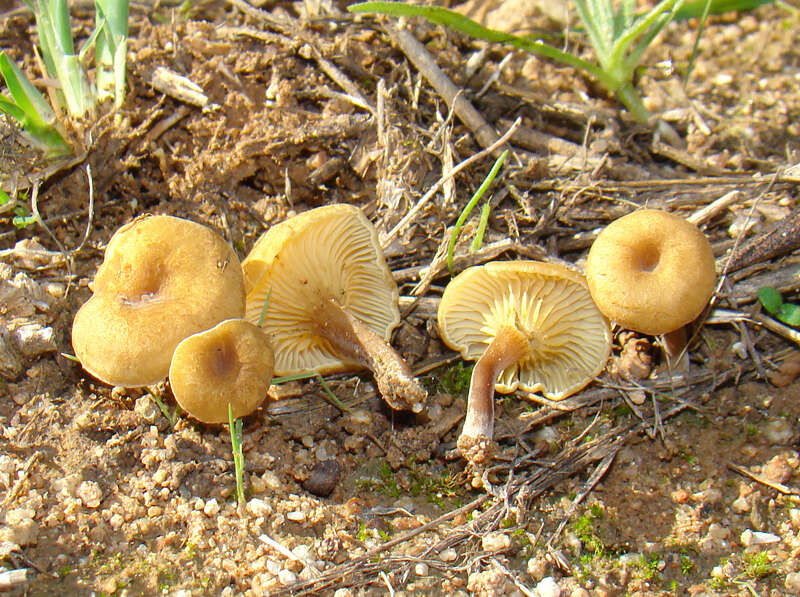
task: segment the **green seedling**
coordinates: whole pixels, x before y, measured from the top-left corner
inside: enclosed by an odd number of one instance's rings
[[[402,2],[365,2],[347,7],[350,12],[386,14],[390,16],[422,17],[433,23],[445,26],[476,39],[505,44],[580,70],[596,81],[617,98],[638,121],[647,122],[650,116],[634,86],[634,79],[646,50],[663,28],[675,19],[702,18],[704,23],[708,14],[719,14],[735,10],[749,10],[773,0],[700,0],[684,4],[683,0],[662,0],[646,13],[636,13],[634,0],[575,0],[574,4],[581,21],[580,30],[586,34],[595,54],[596,62],[590,62],[556,47],[530,37],[522,37],[487,28],[456,12],[442,8],[406,4]]]
[[[68,0],[24,0],[35,16],[39,45],[38,57],[43,65],[45,77],[57,83],[49,89],[49,104],[18,67],[4,52],[0,50],[0,72],[11,96],[0,95],[0,109],[18,122],[29,139],[49,157],[67,154],[71,149],[57,120],[56,111],[76,120],[81,120],[92,114],[98,102],[112,97],[116,106],[120,106],[124,97],[128,28],[129,0],[96,0],[96,26],[80,50],[76,51],[71,32]],[[92,46],[95,50],[96,68],[95,77],[98,87],[92,85],[82,64],[86,53]]]
[[[449,272],[453,275],[453,255],[456,242],[466,220],[474,208],[489,188],[496,177],[510,150],[505,150],[496,160],[488,174],[462,211],[458,217],[448,243],[447,254],[447,264]],[[472,244],[472,251],[476,251],[481,247],[488,220],[490,209],[490,203],[487,201],[482,208],[481,217],[477,231]]]
[[[242,448],[242,441],[243,423],[241,419],[234,419],[232,406],[228,404],[229,426],[235,473],[236,491],[237,502],[239,506],[243,506],[245,502],[245,497],[243,476],[244,468],[244,460]]]
[[[609,0],[575,0],[575,7],[583,28],[594,50],[596,62],[590,62],[553,46],[528,37],[522,37],[487,28],[456,12],[437,7],[410,5],[399,2],[367,2],[347,7],[352,12],[365,12],[386,14],[391,16],[422,17],[433,23],[443,25],[477,39],[505,44],[583,71],[617,97],[638,121],[645,122],[651,117],[634,86],[634,76],[645,51],[662,29],[673,19],[683,0],[662,0],[646,13],[636,15],[634,0],[624,0],[616,3]]]
[[[7,211],[13,211],[12,221],[13,225],[19,229],[25,228],[39,221],[36,216],[30,213],[28,209],[21,203],[12,199],[7,193],[0,189],[0,213]]]
[[[148,390],[147,393],[150,398],[158,407],[171,426],[170,427],[174,427],[177,422],[178,417],[180,413],[180,407],[176,405],[176,407],[172,413],[170,413],[166,405],[153,393]],[[78,359],[70,355],[76,362],[80,362]]]
[[[775,571],[775,566],[770,560],[769,555],[766,551],[761,551],[753,554],[749,553],[743,553],[744,575],[750,579],[757,580],[769,575]]]
[[[800,306],[792,303],[784,302],[781,294],[775,289],[771,287],[763,287],[758,290],[758,299],[763,308],[771,315],[780,321],[792,327],[800,327]]]
[[[66,154],[70,151],[70,146],[59,131],[55,114],[45,99],[4,51],[0,51],[0,74],[5,82],[11,97],[0,94],[0,110],[17,121],[28,138],[32,143],[50,157]]]

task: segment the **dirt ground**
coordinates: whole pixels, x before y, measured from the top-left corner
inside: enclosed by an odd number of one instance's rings
[[[440,342],[434,314],[448,275],[438,255],[456,218],[494,161],[487,155],[454,177],[393,239],[388,233],[444,173],[483,148],[398,46],[389,20],[351,17],[328,1],[244,3],[213,1],[132,3],[126,105],[81,132],[85,147],[72,162],[52,166],[24,147],[3,120],[2,188],[39,180],[38,209],[52,236],[40,224],[17,229],[8,210],[0,213],[3,349],[0,398],[0,570],[28,569],[26,581],[7,590],[13,595],[436,595],[800,595],[800,383],[794,382],[797,345],[750,322],[705,323],[692,342],[690,372],[670,379],[662,368],[636,386],[609,370],[579,394],[557,405],[519,395],[498,398],[496,432],[501,449],[490,492],[470,488],[454,449],[464,410],[470,368]],[[607,223],[645,204],[689,217],[731,192],[729,201],[701,220],[721,269],[732,254],[748,262],[729,275],[717,298],[717,307],[754,314],[757,288],[772,285],[792,296],[800,286],[797,251],[764,256],[757,244],[778,223],[795,221],[800,150],[800,20],[787,5],[713,17],[700,42],[698,59],[687,85],[682,83],[698,23],[673,23],[648,52],[637,83],[647,106],[677,132],[677,145],[630,119],[610,96],[571,69],[479,42],[415,20],[405,24],[471,104],[500,135],[519,117],[512,156],[495,184],[484,249],[469,253],[477,217],[471,218],[456,249],[457,269],[495,259],[546,258],[581,265],[595,235]],[[201,222],[222,233],[242,258],[269,226],[313,207],[341,202],[360,206],[381,234],[406,314],[392,341],[431,392],[427,410],[416,416],[392,411],[379,399],[369,375],[331,375],[327,381],[351,413],[330,406],[318,382],[292,382],[275,388],[275,400],[244,421],[246,507],[237,509],[229,430],[176,417],[168,386],[153,388],[165,411],[144,391],[105,387],[69,359],[71,323],[115,229],[143,213],[171,214]],[[559,15],[509,1],[461,7],[477,18],[558,36],[565,29]],[[34,20],[19,2],[0,1],[0,45],[34,77]],[[193,81],[208,99],[182,98],[153,81],[160,66]],[[93,12],[81,2],[73,11],[81,40],[91,32]],[[10,330],[31,329],[26,344],[9,340]],[[615,356],[629,337],[617,334]],[[590,54],[570,35],[570,48]]]

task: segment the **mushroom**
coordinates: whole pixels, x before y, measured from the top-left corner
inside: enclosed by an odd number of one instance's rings
[[[462,456],[476,469],[490,461],[496,446],[493,440],[493,390],[507,394],[519,389],[529,392],[539,392],[551,400],[561,400],[583,388],[602,370],[609,356],[611,339],[608,323],[592,301],[582,275],[564,266],[533,261],[489,262],[467,269],[451,280],[444,292],[438,309],[438,321],[441,337],[448,346],[460,352],[464,359],[477,360],[472,373],[465,422],[457,443]]]
[[[679,355],[686,343],[684,326],[697,318],[706,306],[713,293],[716,281],[715,262],[710,243],[696,226],[680,217],[664,211],[644,209],[629,214],[614,221],[600,233],[589,251],[586,266],[586,276],[591,294],[599,309],[610,319],[627,329],[654,336],[663,335],[663,341],[668,358],[673,358]]]
[[[213,328],[191,335],[180,342],[174,351],[169,370],[170,385],[177,402],[190,415],[204,423],[228,423],[228,405],[231,405],[234,419],[245,416],[256,410],[265,399],[272,378],[274,359],[273,350],[265,334],[259,327],[242,319],[229,319],[218,324]]]
[[[398,291],[379,246],[376,230],[358,207],[345,204],[335,204],[305,212],[270,228],[258,241],[242,264],[247,292],[246,319],[261,324],[268,334],[275,350],[275,373],[281,376],[295,375],[312,371],[322,374],[366,368],[373,372],[379,392],[392,408],[421,412],[427,393],[412,376],[406,363],[387,343],[393,329],[399,322]]]
[[[230,318],[241,318],[244,314],[244,281],[238,258],[230,246],[215,232],[203,225],[171,216],[159,215],[140,218],[122,227],[113,235],[106,248],[104,259],[95,276],[93,286],[94,294],[78,311],[73,322],[72,342],[75,353],[86,371],[98,379],[111,385],[133,387],[155,384],[166,377],[174,349],[183,338]]]

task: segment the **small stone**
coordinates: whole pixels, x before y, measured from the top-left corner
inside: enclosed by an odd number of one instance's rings
[[[163,512],[163,508],[159,506],[150,506],[147,511],[147,516],[150,518],[154,518],[160,516]]]
[[[790,594],[799,595],[800,593],[800,572],[792,572],[787,574],[785,579],[784,586]]]
[[[575,589],[570,593],[570,597],[590,597],[590,595],[589,591],[581,587],[579,587]]]
[[[10,509],[5,515],[5,526],[0,525],[0,542],[9,542],[22,546],[35,543],[39,532],[38,526],[33,519],[35,512],[27,508]]]
[[[328,497],[333,491],[339,482],[341,473],[341,467],[338,461],[334,459],[330,459],[317,462],[307,480],[303,482],[303,486],[309,493],[321,497]]]
[[[444,562],[450,562],[455,561],[458,555],[455,549],[451,548],[443,549],[439,554],[439,559]]]
[[[793,508],[789,510],[789,515],[790,521],[792,525],[796,530],[800,530],[800,508]]]
[[[102,491],[97,483],[93,481],[84,481],[78,486],[76,494],[85,507],[93,509],[99,507],[103,497]]]
[[[543,579],[547,570],[547,563],[545,559],[540,557],[528,559],[527,566],[527,572],[537,582]]]
[[[750,504],[746,498],[742,496],[740,496],[732,502],[731,507],[735,512],[742,514],[747,513],[750,509]]]
[[[776,419],[768,422],[764,427],[763,432],[763,436],[770,444],[777,445],[790,445],[794,436],[794,431],[790,422],[785,419]]]
[[[140,416],[143,420],[149,424],[154,424],[159,417],[159,410],[153,400],[148,396],[142,396],[135,401],[134,412]]]
[[[247,503],[247,511],[252,515],[258,517],[264,517],[269,516],[272,512],[272,508],[264,501],[258,498],[251,498]]]
[[[101,592],[108,595],[112,595],[116,592],[118,587],[116,579],[112,577],[105,580],[100,584],[100,588]]]
[[[760,545],[776,543],[780,542],[781,538],[775,534],[757,531],[751,531],[750,529],[746,529],[740,536],[741,543],[746,547],[754,545]]]
[[[678,489],[673,491],[671,495],[672,500],[676,503],[680,504],[684,504],[689,500],[690,494],[686,490],[682,489]]]
[[[633,565],[639,563],[642,559],[642,555],[638,553],[628,553],[620,556],[618,560],[620,566],[628,566]]]
[[[540,597],[560,597],[561,593],[561,590],[558,584],[553,577],[544,577],[537,585],[535,589],[539,596]]]
[[[295,573],[286,569],[282,569],[278,574],[278,579],[281,584],[285,586],[295,583],[297,581],[297,577]]]
[[[216,498],[212,498],[206,502],[203,508],[203,511],[205,515],[210,517],[215,516],[220,512],[221,508]]]
[[[333,597],[354,597],[354,594],[352,590],[348,588],[339,588],[334,592]]]
[[[484,535],[481,542],[483,550],[489,552],[497,552],[509,548],[511,541],[509,535],[502,532],[493,532]]]
[[[765,477],[772,482],[781,483],[786,483],[791,477],[793,473],[793,470],[784,457],[780,455],[776,455],[765,465],[762,472]]]
[[[295,522],[301,522],[305,521],[306,517],[305,512],[301,511],[291,511],[286,514],[286,519]]]
[[[429,572],[429,568],[427,564],[423,563],[419,563],[414,566],[414,571],[416,575],[422,577],[427,576]]]

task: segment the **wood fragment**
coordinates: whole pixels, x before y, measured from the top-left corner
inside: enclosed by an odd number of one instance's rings
[[[407,30],[389,25],[388,30],[393,41],[404,53],[430,84],[452,109],[461,121],[471,130],[480,146],[486,148],[495,145],[499,137],[494,129],[481,115],[464,96],[462,92],[452,81],[449,77],[437,64],[425,47]]]
[[[734,463],[728,463],[728,468],[742,475],[750,478],[755,481],[771,488],[785,495],[800,495],[800,489],[788,486],[778,482],[774,482],[764,477],[751,472],[749,469]]]
[[[769,229],[741,244],[729,257],[725,263],[725,270],[728,274],[753,264],[762,263],[791,252],[800,248],[800,209],[795,208],[787,218],[775,222]]]
[[[686,220],[698,226],[702,225],[718,215],[720,213],[724,211],[733,204],[743,199],[744,195],[740,190],[733,190],[725,194],[687,217]]]

